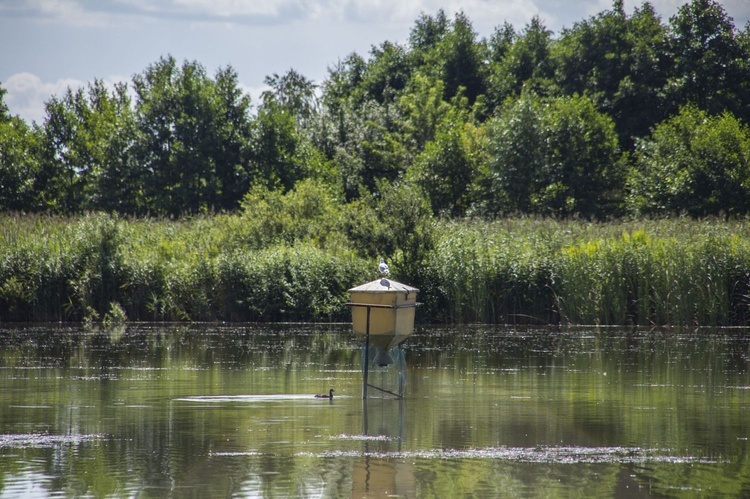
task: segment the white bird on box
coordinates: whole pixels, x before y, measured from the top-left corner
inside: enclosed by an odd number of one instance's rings
[[[390,275],[389,268],[387,264],[385,262],[383,258],[381,258],[380,261],[378,268],[380,274],[389,275]]]

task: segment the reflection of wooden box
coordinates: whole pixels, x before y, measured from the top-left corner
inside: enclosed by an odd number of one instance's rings
[[[364,340],[367,333],[367,313],[370,308],[369,332],[371,344],[387,351],[403,342],[413,331],[416,305],[416,297],[419,289],[387,279],[379,279],[348,290],[351,296],[353,332],[359,339]]]

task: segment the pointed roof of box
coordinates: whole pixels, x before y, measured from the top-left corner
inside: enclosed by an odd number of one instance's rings
[[[418,292],[420,289],[385,278],[381,278],[347,290],[352,293],[364,292],[373,293],[404,292],[408,293],[411,292]]]

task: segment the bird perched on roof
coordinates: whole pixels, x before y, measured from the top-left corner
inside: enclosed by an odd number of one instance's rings
[[[385,262],[383,258],[381,258],[379,264],[378,269],[381,274],[390,275],[389,267],[388,266]]]
[[[328,394],[319,394],[315,395],[315,398],[333,399],[334,388],[333,390],[331,387]]]

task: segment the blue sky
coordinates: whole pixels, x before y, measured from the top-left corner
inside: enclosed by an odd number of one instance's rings
[[[264,78],[274,73],[281,74],[292,68],[315,81],[323,81],[329,68],[354,51],[365,56],[371,47],[384,41],[405,42],[419,13],[433,15],[441,8],[451,17],[460,9],[466,13],[480,37],[488,37],[495,27],[507,21],[520,30],[537,14],[556,35],[561,29],[612,7],[609,0],[562,1],[558,0],[146,0],[0,0],[0,83],[7,92],[5,100],[11,111],[30,122],[44,120],[44,103],[53,95],[60,95],[69,87],[81,86],[98,78],[107,82],[128,81],[162,56],[172,55],[179,61],[188,60],[200,62],[212,76],[218,68],[230,65],[237,71],[243,89],[256,101],[262,91]],[[750,18],[750,0],[728,0],[721,3],[740,29]],[[665,22],[685,2],[678,0],[652,0],[652,4]],[[625,7],[629,14],[640,1],[625,0]]]

